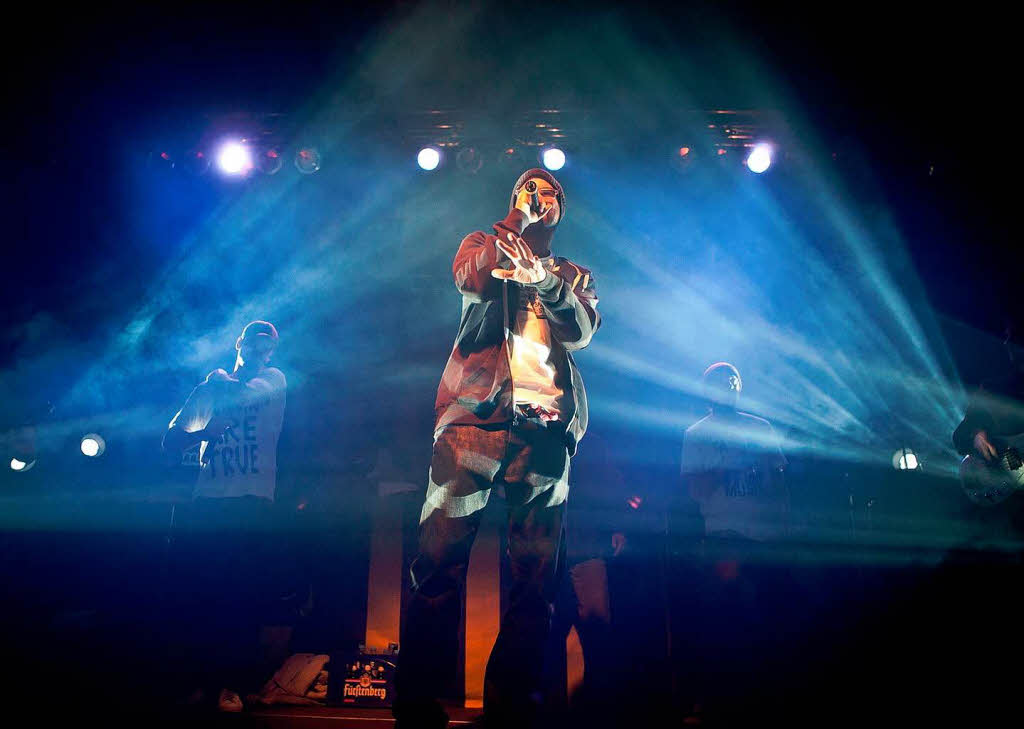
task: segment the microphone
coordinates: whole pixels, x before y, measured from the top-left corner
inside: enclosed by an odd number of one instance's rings
[[[531,210],[535,213],[539,213],[541,209],[538,196],[538,188],[537,184],[534,180],[530,180],[525,183],[524,188],[531,196],[530,198]]]

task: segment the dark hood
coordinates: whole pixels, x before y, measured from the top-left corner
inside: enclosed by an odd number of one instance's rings
[[[525,183],[530,179],[536,177],[542,178],[551,184],[555,189],[561,212],[558,224],[549,228],[544,226],[542,222],[533,223],[526,228],[522,236],[535,254],[544,258],[551,254],[550,246],[555,230],[564,218],[566,210],[565,194],[561,185],[551,173],[541,168],[532,168],[523,173],[515,184],[510,199],[509,212],[513,209],[518,194]]]

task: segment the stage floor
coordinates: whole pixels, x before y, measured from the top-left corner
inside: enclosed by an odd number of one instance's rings
[[[269,729],[391,729],[394,724],[390,709],[305,706],[272,706],[251,709],[235,714],[225,713],[219,714],[222,720],[218,722],[221,726],[258,727]],[[479,709],[449,708],[450,726],[468,726],[480,713]]]

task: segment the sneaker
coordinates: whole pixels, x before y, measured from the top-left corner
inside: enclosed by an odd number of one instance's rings
[[[241,712],[244,707],[240,695],[227,689],[222,689],[219,695],[217,707],[219,711],[228,712]]]

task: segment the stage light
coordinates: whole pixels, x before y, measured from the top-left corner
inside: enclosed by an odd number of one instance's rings
[[[680,172],[684,172],[689,169],[696,155],[692,149],[688,146],[680,146],[674,150],[671,160],[673,167]]]
[[[898,470],[917,470],[921,465],[917,456],[910,448],[901,448],[894,453],[892,460],[893,467]]]
[[[458,169],[462,172],[469,174],[474,174],[480,170],[483,164],[483,159],[479,152],[476,148],[470,146],[461,148],[456,156],[456,162]]]
[[[433,171],[439,166],[441,158],[440,151],[432,147],[427,147],[420,150],[417,156],[417,162],[420,168],[426,171]]]
[[[494,160],[497,166],[501,169],[519,174],[524,166],[532,166],[524,156],[521,149],[514,147],[504,147]]]
[[[175,168],[175,159],[168,151],[152,152],[149,160],[157,167],[169,170]]]
[[[268,175],[274,175],[281,169],[283,162],[280,152],[275,148],[271,148],[262,152],[257,159],[257,166],[260,171]]]
[[[765,172],[770,166],[772,162],[772,150],[770,146],[766,144],[759,144],[754,146],[747,158],[746,163],[747,167],[753,172],[759,174]]]
[[[294,160],[295,167],[300,173],[308,175],[317,172],[321,166],[321,156],[318,150],[314,147],[308,146],[299,149],[296,153]]]
[[[183,159],[183,165],[187,172],[196,175],[201,175],[209,169],[210,161],[208,157],[200,150],[191,150]]]
[[[26,462],[18,460],[17,458],[12,458],[10,464],[11,469],[15,471],[21,471],[25,469],[28,464]]]
[[[88,457],[97,457],[103,454],[105,450],[105,442],[102,437],[95,433],[85,434],[81,440],[80,445],[81,452]]]
[[[564,152],[556,147],[552,147],[544,150],[542,154],[542,160],[543,164],[548,170],[553,171],[559,170],[564,166],[566,159]]]
[[[245,175],[253,166],[251,152],[246,146],[238,142],[227,142],[220,147],[217,156],[217,164],[222,173],[229,175]]]

